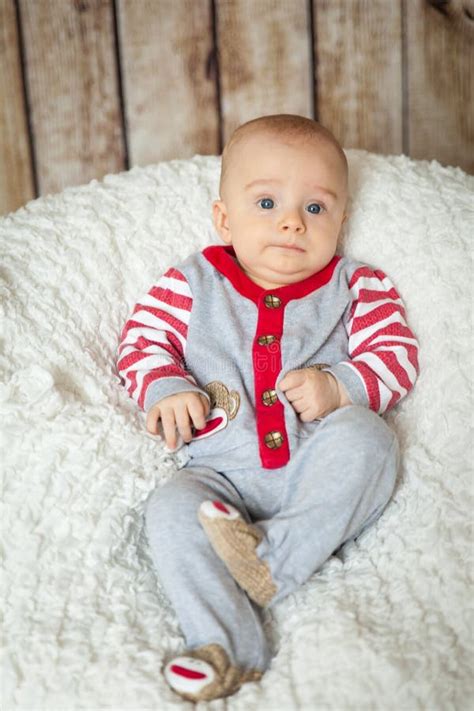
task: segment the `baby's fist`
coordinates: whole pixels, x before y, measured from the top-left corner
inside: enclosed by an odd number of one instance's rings
[[[280,389],[284,392],[288,400],[303,422],[310,422],[324,417],[336,409],[350,402],[343,387],[332,374],[310,367],[288,372],[279,385]]]
[[[201,393],[191,392],[182,392],[162,399],[148,411],[146,421],[146,430],[152,434],[158,434],[158,423],[160,419],[167,447],[172,450],[176,449],[177,443],[177,430],[185,442],[190,442],[193,436],[191,428],[192,424],[196,430],[203,429],[206,423],[206,418],[210,409],[209,401]]]

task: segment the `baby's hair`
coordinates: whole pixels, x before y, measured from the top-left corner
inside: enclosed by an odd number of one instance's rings
[[[222,154],[221,169],[219,188],[220,195],[222,198],[223,187],[231,160],[232,149],[242,140],[255,133],[264,131],[272,133],[281,138],[310,140],[330,144],[336,151],[340,158],[346,177],[348,172],[348,166],[345,154],[341,146],[331,131],[314,120],[303,116],[290,114],[278,114],[274,115],[262,116],[251,120],[241,125],[234,131],[224,147]]]

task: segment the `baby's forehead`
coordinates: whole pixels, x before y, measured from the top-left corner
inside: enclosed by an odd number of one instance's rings
[[[301,150],[305,152],[310,151],[314,154],[318,154],[332,162],[342,158],[343,152],[338,143],[323,134],[319,135],[301,135],[262,129],[254,130],[237,137],[228,147],[226,158],[227,165],[253,162],[255,150],[258,149],[259,159],[273,158],[275,149],[279,147],[287,147]]]
[[[220,188],[223,193],[226,184],[228,189],[234,189],[243,177],[243,172],[248,177],[251,172],[253,181],[258,178],[259,168],[268,171],[262,167],[268,154],[270,165],[275,155],[275,149],[279,146],[288,146],[294,148],[300,148],[306,152],[309,150],[317,152],[331,164],[340,165],[340,181],[347,182],[347,162],[342,148],[333,137],[322,128],[321,132],[311,134],[269,129],[263,126],[251,126],[242,131],[237,130],[228,143],[224,151],[221,172]],[[258,147],[258,163],[255,159],[255,152]]]

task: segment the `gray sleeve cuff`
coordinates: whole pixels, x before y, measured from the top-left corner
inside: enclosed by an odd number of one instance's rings
[[[353,404],[368,407],[369,405],[369,399],[365,387],[361,378],[355,370],[349,363],[342,362],[331,366],[322,370],[333,374],[337,380],[341,382],[345,388],[349,397]]]
[[[166,397],[183,392],[195,392],[204,396],[210,401],[210,397],[204,390],[185,379],[180,377],[165,377],[152,382],[147,388],[144,403],[144,411],[148,412],[153,406]]]

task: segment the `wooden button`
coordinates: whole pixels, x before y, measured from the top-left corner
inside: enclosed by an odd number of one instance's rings
[[[263,403],[267,406],[270,406],[274,404],[278,401],[277,392],[273,389],[268,389],[262,393],[262,399]]]
[[[272,431],[265,435],[264,440],[266,446],[271,449],[277,449],[281,447],[284,443],[284,439],[282,435],[279,431]]]
[[[281,301],[279,297],[269,294],[264,297],[264,302],[266,307],[270,309],[272,309],[279,308],[281,305]]]
[[[258,344],[261,345],[269,345],[273,343],[277,340],[275,336],[271,335],[263,335],[265,336],[260,336],[258,339]]]

